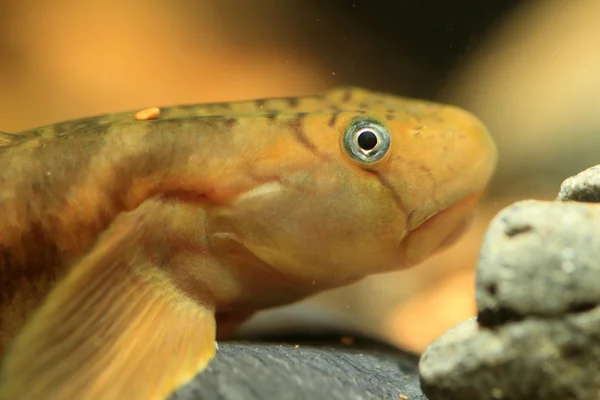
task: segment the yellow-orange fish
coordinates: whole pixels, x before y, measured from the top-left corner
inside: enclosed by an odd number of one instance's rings
[[[98,116],[60,123],[15,134],[0,133],[0,349],[4,354],[0,371],[0,399],[7,400],[163,399],[202,370],[215,354],[215,339],[227,334],[257,310],[293,302],[322,290],[346,285],[369,275],[412,266],[439,249],[463,226],[493,173],[497,149],[483,124],[471,114],[454,107],[351,88],[339,88],[320,95],[174,107]]]

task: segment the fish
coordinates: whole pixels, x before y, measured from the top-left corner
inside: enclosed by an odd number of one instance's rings
[[[344,85],[315,95],[174,106],[87,117],[14,133],[0,134],[0,400],[164,399],[204,370],[216,354],[216,341],[228,337],[256,311],[293,303],[319,292],[351,284],[371,275],[412,267],[447,246],[465,229],[496,168],[497,152],[492,136],[481,120],[459,107]]]

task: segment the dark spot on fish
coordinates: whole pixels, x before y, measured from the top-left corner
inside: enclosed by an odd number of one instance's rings
[[[197,117],[204,125],[204,126],[218,129],[226,128],[230,128],[234,126],[238,122],[237,118],[225,115],[219,115],[215,116],[211,116]],[[156,121],[155,124],[160,124],[160,121]]]
[[[203,103],[187,104],[183,104],[171,107],[162,108],[163,113],[167,113],[172,110],[181,109],[192,111],[203,109],[217,108],[228,109],[232,108],[232,102],[217,102],[213,103]]]
[[[67,121],[53,125],[55,136],[58,138],[83,131],[87,134],[104,134],[111,124],[106,122],[102,122],[106,115],[90,117]]]
[[[307,113],[305,112],[300,112],[295,114],[296,118],[295,122],[296,121],[299,121],[297,122],[302,123],[303,119],[307,116]]]
[[[301,112],[303,113],[297,113],[295,118],[289,121],[289,126],[296,138],[301,144],[318,157],[324,160],[328,160],[330,158],[318,149],[309,139],[306,134],[304,130],[303,123],[304,118],[306,117],[307,113]]]
[[[296,97],[288,97],[286,99],[290,108],[295,108],[298,106],[299,102],[298,98]]]
[[[227,118],[223,118],[224,125],[228,128],[233,128],[231,127],[235,126],[238,121],[237,118],[231,117]]]
[[[363,102],[359,104],[359,108],[366,109],[370,108],[369,107],[369,104],[364,102]]]
[[[332,113],[330,118],[328,122],[328,126],[330,127],[334,127],[337,121],[338,115],[339,117],[339,111],[338,113],[337,111]]]
[[[260,109],[261,108],[266,104],[267,100],[268,99],[256,99],[258,100],[254,100],[255,106]]]
[[[200,105],[194,104],[182,104],[174,107],[170,107],[166,109],[163,109],[163,112],[168,112],[172,110],[180,109],[185,110],[194,110],[201,107],[198,106]]]
[[[342,102],[347,102],[351,100],[353,95],[353,90],[349,88],[344,94],[344,96],[342,98]]]
[[[389,114],[385,116],[386,120],[388,121],[392,121],[394,119],[394,115],[390,114]]]
[[[231,109],[232,107],[232,106],[231,102],[218,102],[220,103],[216,103],[213,105],[224,109]]]
[[[277,118],[278,117],[278,113],[276,112],[270,112],[264,115],[269,121],[270,122],[274,122]]]

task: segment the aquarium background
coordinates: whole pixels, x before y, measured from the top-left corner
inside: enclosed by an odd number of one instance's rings
[[[523,198],[554,199],[562,179],[600,162],[600,3],[596,0],[481,1],[477,0],[357,0],[184,0],[175,2],[120,0],[84,1],[0,0],[0,130],[11,132],[82,116],[155,106],[315,93],[345,83],[402,95],[455,103],[475,113],[489,126],[499,146],[500,160],[497,174],[469,232],[455,247],[410,270],[368,279],[351,287],[320,295],[298,309],[307,313],[326,311],[340,315],[409,350],[419,351],[449,327],[473,314],[474,273],[480,242],[490,219],[504,206]]]

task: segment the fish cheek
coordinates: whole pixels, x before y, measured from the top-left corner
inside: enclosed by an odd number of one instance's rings
[[[347,171],[345,179],[338,183],[327,198],[332,202],[328,214],[323,218],[333,225],[328,229],[330,237],[335,237],[337,241],[334,250],[339,263],[343,263],[345,270],[350,273],[367,275],[400,267],[400,252],[399,245],[407,233],[408,217],[403,207],[398,204],[398,198],[389,186],[383,183],[377,174],[356,169]]]
[[[220,210],[213,220],[211,229],[215,229],[217,235],[232,235],[244,246],[265,263],[291,278],[311,280],[319,274],[311,269],[327,262],[319,250],[328,247],[315,238],[315,229],[317,225],[314,216],[320,212],[314,199],[301,192],[279,184],[268,184],[241,196],[227,208]],[[319,249],[315,248],[315,242]]]
[[[223,217],[229,219],[229,224],[242,243],[266,263],[291,275],[309,280],[334,280],[368,274],[373,269],[380,268],[382,263],[388,264],[395,254],[406,224],[405,216],[398,213],[394,200],[387,189],[369,179],[357,180],[343,171],[324,168],[314,176],[295,186],[271,183],[239,197]]]

